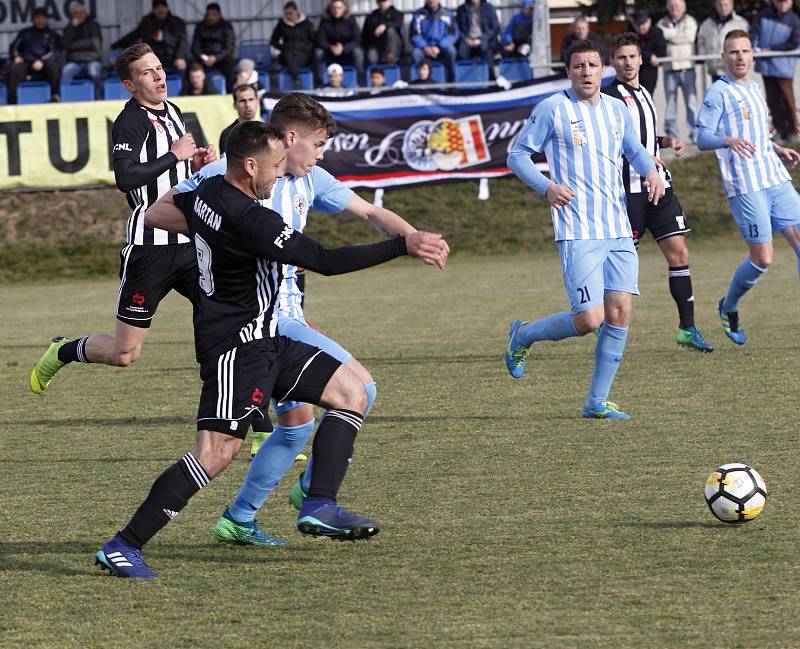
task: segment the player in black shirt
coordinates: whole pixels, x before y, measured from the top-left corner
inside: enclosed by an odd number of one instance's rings
[[[420,232],[364,246],[352,246],[329,250],[285,224],[281,216],[257,203],[268,197],[276,180],[284,174],[285,156],[280,132],[261,122],[246,122],[235,128],[229,139],[227,173],[202,182],[195,191],[176,195],[173,200],[186,218],[182,228],[194,240],[198,261],[198,278],[195,290],[195,343],[203,384],[198,412],[198,436],[194,448],[156,480],[149,494],[127,526],[97,552],[96,562],[119,576],[155,578],[141,556],[141,548],[183,508],[191,497],[225,468],[238,453],[253,416],[264,417],[271,396],[320,404],[328,409],[313,441],[315,460],[310,490],[296,523],[303,534],[353,540],[367,538],[380,530],[376,522],[350,513],[335,503],[368,402],[362,380],[349,368],[319,349],[278,335],[276,305],[283,264],[296,264],[325,275],[350,272],[379,264],[401,255],[447,258],[447,247],[439,235]],[[178,224],[160,222],[161,228],[180,229]]]
[[[603,89],[604,93],[618,98],[625,104],[640,135],[641,143],[656,161],[658,170],[667,189],[662,199],[655,205],[649,201],[644,179],[623,159],[623,180],[626,192],[627,210],[633,234],[634,243],[637,247],[648,228],[668,263],[668,281],[671,294],[677,306],[679,317],[679,326],[676,339],[679,345],[703,352],[713,352],[713,347],[705,341],[694,320],[694,300],[685,233],[691,229],[681,206],[671,186],[671,176],[660,160],[660,148],[674,148],[678,156],[683,153],[683,143],[678,137],[656,136],[657,117],[652,96],[639,80],[639,72],[642,62],[641,49],[638,37],[630,32],[618,36],[614,43],[612,61],[617,74],[615,81]]]
[[[120,286],[116,310],[117,322],[115,336],[97,332],[71,341],[63,337],[55,338],[47,351],[34,366],[30,382],[32,391],[38,395],[45,390],[55,375],[66,363],[77,361],[126,367],[137,359],[159,303],[173,289],[191,300],[197,261],[193,247],[186,236],[144,226],[145,210],[168,190],[205,164],[216,159],[215,147],[197,148],[191,134],[187,133],[179,108],[167,100],[166,76],[159,61],[148,45],[140,44],[129,48],[116,60],[116,70],[124,85],[133,95],[115,121],[113,128],[113,164],[117,188],[126,193],[132,212],[126,224],[126,245],[121,252]]]

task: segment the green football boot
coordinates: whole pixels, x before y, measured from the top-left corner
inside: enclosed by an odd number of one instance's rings
[[[239,545],[267,545],[274,546],[287,544],[286,540],[270,536],[258,528],[257,521],[241,523],[232,519],[227,508],[222,517],[218,520],[213,532],[214,536],[219,540],[223,542]]]
[[[700,330],[695,327],[691,327],[687,329],[679,328],[676,339],[679,346],[683,346],[692,349],[705,353],[709,353],[714,351],[714,347],[705,340]]]
[[[251,458],[255,456],[262,444],[264,443],[271,433],[272,432],[261,432],[253,431],[251,441],[251,447],[250,452]]]
[[[33,393],[39,395],[45,391],[58,371],[66,364],[58,359],[58,351],[63,345],[69,342],[68,338],[61,336],[56,336],[52,341],[48,349],[37,362],[33,368],[30,378],[30,387]]]
[[[289,501],[296,510],[300,511],[302,507],[304,499],[307,497],[307,493],[302,489],[301,481],[303,474],[301,473],[298,479],[291,489],[289,497]]]

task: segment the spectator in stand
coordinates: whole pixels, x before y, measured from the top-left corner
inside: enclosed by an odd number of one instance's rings
[[[355,18],[351,16],[348,4],[345,0],[331,0],[320,22],[316,37],[316,43],[319,50],[318,70],[321,78],[324,69],[333,63],[355,67],[360,81],[363,77],[364,55],[360,45],[361,41],[361,32]]]
[[[733,0],[714,0],[715,9],[710,16],[703,21],[699,28],[697,38],[697,54],[708,55],[715,57],[705,62],[706,69],[711,78],[713,83],[726,73],[725,65],[720,56],[723,49],[725,35],[732,30],[739,30],[748,31],[749,27],[747,20],[734,12]]]
[[[61,46],[65,53],[66,63],[62,71],[61,79],[62,83],[70,83],[78,75],[87,76],[91,78],[95,86],[96,97],[101,97],[101,79],[103,70],[102,61],[102,37],[100,28],[97,22],[90,16],[86,7],[82,2],[72,1],[69,7],[71,20],[65,28],[61,40]]]
[[[233,103],[238,115],[236,120],[222,131],[219,141],[219,153],[221,157],[225,152],[228,138],[234,127],[243,122],[256,120],[259,109],[259,100],[256,93],[256,89],[250,85],[239,85],[234,88],[233,93]]]
[[[189,49],[185,22],[178,17],[172,15],[166,0],[152,0],[153,9],[151,13],[143,17],[138,26],[133,30],[112,44],[112,49],[123,49],[138,42],[144,42],[151,47],[167,72],[183,72],[188,66]]]
[[[506,57],[526,57],[531,53],[532,24],[532,20],[535,0],[523,0],[522,5],[522,9],[514,15],[504,31],[502,39],[502,55]]]
[[[797,57],[770,57],[757,59],[755,68],[763,77],[767,103],[771,113],[773,126],[784,142],[800,142],[800,127],[798,123],[793,85],[794,73],[797,61]],[[772,0],[771,5],[761,10],[750,34],[754,49],[762,51],[788,51],[800,48],[800,18],[794,13],[792,0]]]
[[[403,25],[403,14],[392,5],[391,0],[376,0],[378,8],[367,16],[364,23],[362,33],[362,45],[366,55],[367,61],[370,65],[381,63],[392,64],[398,63],[403,49],[402,29]]]
[[[412,55],[414,62],[418,63],[424,59],[439,61],[444,64],[448,80],[452,81],[454,77],[454,65],[456,58],[455,44],[459,37],[459,31],[455,17],[449,9],[442,7],[439,0],[426,0],[424,7],[416,11],[412,18],[410,29],[410,39],[413,46]]]
[[[300,12],[296,3],[291,0],[283,6],[283,16],[274,29],[271,39],[271,46],[280,51],[278,63],[289,72],[296,88],[300,88],[302,83],[299,77],[300,70],[311,66],[314,48],[314,29],[312,23]]]
[[[426,60],[422,60],[416,64],[416,69],[417,77],[415,80],[411,81],[409,85],[415,85],[431,83],[431,67],[430,62]]]
[[[17,101],[17,87],[25,78],[29,74],[40,75],[51,85],[52,101],[59,101],[60,53],[60,39],[56,32],[48,28],[48,17],[45,8],[36,8],[33,13],[33,25],[20,31],[10,46],[10,59],[12,63],[8,75],[8,87],[9,103],[14,105]]]
[[[341,65],[337,63],[328,64],[326,71],[327,75],[327,85],[320,90],[317,94],[329,97],[342,97],[352,95],[353,91],[348,88],[343,86],[344,71]]]
[[[488,0],[465,0],[464,4],[458,7],[456,16],[458,28],[461,35],[458,46],[458,59],[483,59],[488,65],[490,72],[490,78],[494,78],[493,68],[494,56],[498,49],[498,41],[500,29],[496,9]]]
[[[589,22],[583,15],[576,17],[573,21],[570,28],[570,33],[565,37],[561,47],[561,61],[566,64],[566,55],[569,49],[576,41],[583,40],[588,40],[597,44],[603,53],[603,60],[607,65],[609,61],[608,53],[602,38],[590,31]]]
[[[654,93],[658,78],[658,70],[660,63],[660,59],[666,56],[667,46],[661,29],[653,25],[651,17],[646,9],[640,9],[633,13],[628,31],[635,33],[639,38],[643,63],[640,69],[639,78],[640,84],[646,88],[651,95]]]
[[[185,96],[215,95],[219,94],[216,88],[206,74],[204,66],[196,61],[190,64],[188,71],[183,80],[180,95]]]
[[[203,21],[196,25],[193,37],[191,51],[195,61],[201,62],[206,69],[217,69],[225,78],[227,88],[233,88],[235,83],[236,51],[236,39],[232,24],[222,17],[220,6],[216,1],[207,5]]]
[[[690,140],[694,141],[697,103],[695,65],[693,61],[687,60],[664,63],[665,91],[667,102],[665,117],[665,126],[666,136],[679,137],[677,96],[679,88],[683,95]],[[694,55],[694,46],[698,28],[696,20],[686,12],[686,4],[684,0],[667,0],[667,15],[661,18],[657,24],[664,36],[667,46],[667,57],[685,58]]]

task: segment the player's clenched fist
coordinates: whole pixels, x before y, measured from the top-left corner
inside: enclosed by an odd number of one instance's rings
[[[197,150],[193,136],[189,133],[186,133],[173,143],[170,150],[180,160],[187,160],[193,157]]]
[[[551,183],[546,190],[546,195],[552,206],[559,209],[567,204],[575,194],[572,190],[565,186],[554,183]]]
[[[442,235],[423,231],[418,231],[405,236],[407,255],[419,258],[429,265],[435,265],[441,270],[445,269],[447,257],[449,253],[449,247]]]

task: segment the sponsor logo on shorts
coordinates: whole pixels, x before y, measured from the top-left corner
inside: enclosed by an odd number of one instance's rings
[[[264,399],[264,393],[260,388],[256,387],[253,391],[251,396],[251,400],[253,404],[255,404],[259,406],[263,405]]]
[[[132,303],[137,304],[135,305],[141,306],[143,305],[145,301],[145,295],[139,292],[135,292],[131,299]]]

